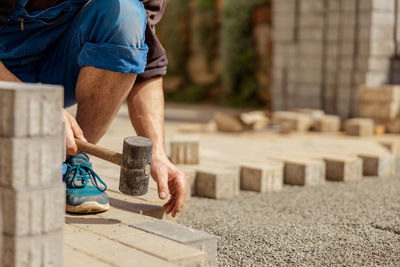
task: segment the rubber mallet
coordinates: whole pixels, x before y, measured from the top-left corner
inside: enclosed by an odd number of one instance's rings
[[[129,137],[124,139],[123,149],[123,153],[121,154],[99,146],[81,141],[82,140],[75,139],[79,150],[91,155],[121,166],[119,189],[122,193],[135,196],[139,196],[147,194],[150,175],[152,156],[152,141],[148,138],[137,136]]]

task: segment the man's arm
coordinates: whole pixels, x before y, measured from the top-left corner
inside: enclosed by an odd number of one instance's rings
[[[138,135],[150,138],[153,142],[153,152],[152,177],[157,182],[159,197],[164,200],[170,192],[171,198],[164,206],[166,213],[172,212],[173,217],[180,212],[184,204],[186,192],[186,181],[184,173],[177,169],[169,160],[166,155],[164,140],[164,98],[162,81],[161,77],[154,78],[136,83],[133,88],[127,99],[128,103],[129,113],[132,123]]]
[[[75,137],[81,139],[82,141],[86,141],[80,128],[74,117],[66,111],[62,109],[63,118],[66,124],[66,140],[67,154],[73,155],[79,152],[74,139]],[[4,66],[4,65],[0,60],[0,81],[17,82],[23,82],[20,80]]]

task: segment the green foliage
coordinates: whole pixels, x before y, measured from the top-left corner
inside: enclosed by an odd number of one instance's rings
[[[225,88],[229,89],[230,93],[223,103],[238,106],[258,104],[256,93],[257,91],[257,84],[255,76],[256,64],[255,52],[252,40],[251,21],[251,12],[253,7],[266,2],[262,0],[227,0],[223,10],[223,17],[221,37],[222,74],[222,82]]]
[[[223,103],[221,104],[241,107],[246,106],[252,106],[260,104],[257,97],[257,82],[255,75],[257,65],[252,35],[251,22],[251,13],[254,6],[268,4],[271,0],[227,0],[222,11],[222,26],[218,23],[214,0],[169,0],[167,4],[166,12],[158,30],[159,35],[167,51],[169,63],[167,75],[184,77],[183,88],[171,93],[166,94],[167,100],[193,103],[206,100]],[[211,84],[205,85],[195,85],[190,79],[186,69],[189,55],[189,49],[191,42],[196,42],[196,47],[200,46],[210,65],[219,57],[221,61],[221,76]],[[224,94],[222,101],[217,97],[221,83],[224,89],[228,89],[228,95]],[[193,1],[197,1],[196,6],[189,7]]]
[[[180,102],[193,103],[197,103],[207,98],[210,87],[208,86],[190,85],[183,88],[182,88],[178,91],[166,94],[166,99],[167,101]]]
[[[173,0],[169,1],[162,21],[159,25],[158,30],[158,34],[162,42],[166,49],[169,62],[168,67],[168,75],[185,75],[186,71],[185,69],[188,50],[188,40],[187,32],[188,34],[189,8],[189,4],[190,0]]]
[[[199,0],[198,5],[198,9],[201,11],[206,11],[213,10],[214,8],[214,0]]]
[[[217,55],[217,36],[218,32],[217,31],[217,27],[216,16],[214,8],[214,0],[198,0],[197,7],[196,11],[200,17],[200,24],[199,22],[196,29],[195,29],[200,38],[201,46],[203,47],[206,54],[206,58],[210,64]]]

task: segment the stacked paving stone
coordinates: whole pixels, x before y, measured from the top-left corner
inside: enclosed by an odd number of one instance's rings
[[[273,124],[278,125],[282,128],[282,133],[293,131],[302,132],[306,132],[310,130],[327,133],[328,132],[332,133],[340,131],[341,124],[341,120],[339,116],[333,115],[326,115],[324,111],[316,109],[294,109],[291,111],[277,111],[272,113],[272,120]]]
[[[61,178],[61,164],[63,157],[63,134],[61,117],[62,95],[62,87],[52,86],[0,82],[0,225],[1,235],[0,266],[63,266],[63,231],[65,204],[65,190]]]
[[[343,118],[356,115],[357,111],[357,89],[360,84],[373,85],[378,85],[389,82],[391,59],[395,52],[395,4],[395,0],[280,0],[274,2],[274,109],[277,110],[295,108],[319,108],[331,113],[336,113]]]
[[[171,161],[175,164],[199,164],[199,142],[197,137],[185,135],[179,135],[173,137],[170,144],[171,154]]]
[[[369,118],[373,119],[376,124],[384,126],[388,132],[393,133],[400,133],[400,87],[392,85],[383,85],[381,86],[360,86],[358,93],[359,109],[359,113],[360,117]]]
[[[372,119],[364,118],[352,118],[354,119],[350,119],[345,122],[345,126],[346,134],[352,136],[357,136],[364,137],[373,136],[374,134],[374,122]]]

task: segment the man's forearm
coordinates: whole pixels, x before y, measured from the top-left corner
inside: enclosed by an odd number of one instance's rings
[[[1,61],[0,62],[0,81],[20,82],[21,82],[18,78],[7,69]]]
[[[164,97],[162,85],[162,77],[147,80],[136,84],[128,97],[128,104],[130,117],[133,124],[138,135],[144,136],[150,138],[153,142],[153,154],[151,172],[151,176],[157,183],[158,192],[160,199],[165,199],[170,195],[169,200],[162,206],[167,214],[171,213],[174,218],[183,208],[186,194],[186,175],[170,162],[165,153],[164,140]]]
[[[164,98],[162,80],[161,76],[135,84],[133,89],[127,98],[130,117],[136,131],[138,135],[150,138],[153,142],[153,155],[161,156],[165,156],[164,135]]]

